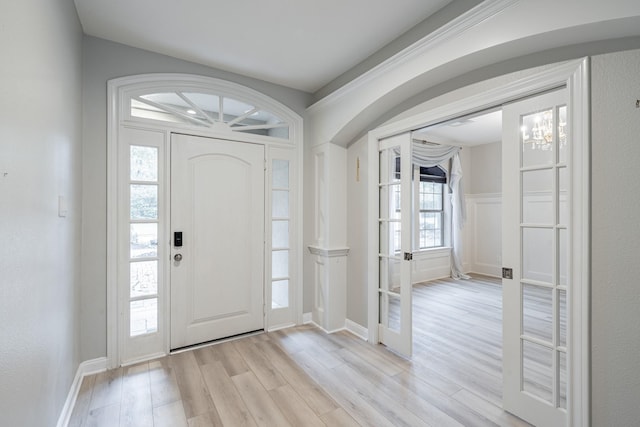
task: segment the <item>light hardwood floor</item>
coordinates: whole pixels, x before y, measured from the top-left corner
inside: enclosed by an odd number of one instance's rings
[[[501,293],[499,281],[478,276],[471,281],[441,280],[414,286],[414,358],[409,362],[379,345],[373,346],[344,331],[329,335],[310,325],[257,335],[168,356],[160,359],[91,376],[84,379],[69,426],[203,427],[208,426],[484,426],[525,426],[529,424],[501,410]]]

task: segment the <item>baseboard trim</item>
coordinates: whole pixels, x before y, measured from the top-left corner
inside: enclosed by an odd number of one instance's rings
[[[368,339],[368,329],[361,325],[349,319],[345,319],[345,329],[352,334],[365,341],[369,340]]]
[[[68,424],[76,402],[83,378],[86,376],[105,371],[107,370],[107,358],[104,357],[94,359],[85,361],[79,364],[76,374],[72,383],[66,400],[57,423],[57,427],[66,427]]]

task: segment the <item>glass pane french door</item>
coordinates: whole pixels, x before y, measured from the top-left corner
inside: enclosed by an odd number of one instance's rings
[[[568,382],[567,351],[567,298],[571,291],[568,263],[570,253],[568,244],[571,227],[568,208],[570,195],[568,182],[570,138],[568,134],[567,89],[563,89],[507,105],[503,109],[503,259],[506,269],[503,273],[503,340],[504,378],[503,401],[504,409],[536,425],[554,427],[567,425],[567,386]]]
[[[411,274],[412,242],[412,199],[411,176],[412,172],[411,159],[411,139],[409,133],[379,141],[379,290],[379,341],[401,354],[410,357],[412,350]],[[400,169],[397,168],[397,158],[400,158]]]

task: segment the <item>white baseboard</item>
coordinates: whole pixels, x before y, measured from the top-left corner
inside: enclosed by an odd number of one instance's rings
[[[360,338],[365,341],[369,340],[368,339],[368,329],[353,321],[349,319],[345,319],[345,329],[352,334]]]
[[[79,365],[75,376],[70,388],[68,395],[57,423],[57,427],[66,427],[68,424],[76,402],[83,378],[86,376],[105,371],[107,370],[107,361],[106,357],[102,357],[82,362]]]

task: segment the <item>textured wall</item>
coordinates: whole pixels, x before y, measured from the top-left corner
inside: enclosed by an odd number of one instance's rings
[[[640,269],[640,227],[637,222],[640,209],[640,193],[637,188],[640,178],[640,109],[636,107],[636,100],[640,98],[640,50],[596,56],[592,59],[592,330],[592,406],[593,426],[637,426],[640,419],[640,406],[637,401],[640,393],[640,291],[639,285]]]
[[[0,2],[0,52],[2,56],[0,71],[0,235],[2,239],[0,252],[0,426],[54,426],[64,404],[78,365],[78,289],[81,211],[80,125],[81,121],[81,30],[72,0],[23,0]],[[69,210],[66,217],[58,217],[58,196],[65,198]]]

